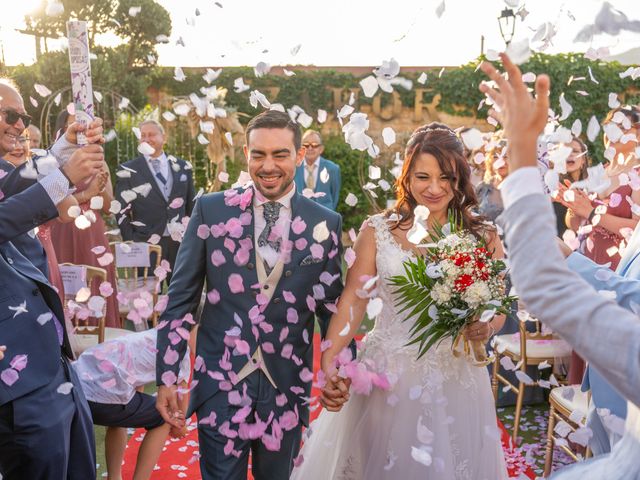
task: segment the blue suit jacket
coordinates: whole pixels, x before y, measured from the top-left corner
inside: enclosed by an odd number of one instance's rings
[[[162,374],[170,370],[177,376],[180,360],[168,365],[163,360],[170,344],[182,358],[186,350],[186,342],[175,329],[181,327],[190,329],[192,325],[181,320],[188,314],[195,314],[204,284],[207,292],[217,291],[220,300],[213,304],[207,301],[202,312],[195,353],[205,361],[194,373],[195,386],[191,393],[189,415],[219,390],[222,382],[228,382],[248,361],[247,355],[241,355],[234,346],[233,338],[247,342],[250,356],[260,345],[266,366],[280,391],[286,395],[291,408],[297,408],[302,422],[308,424],[308,407],[304,398],[310,396],[311,384],[305,377],[304,370],[313,371],[313,349],[314,315],[318,316],[324,336],[331,313],[326,305],[335,303],[342,290],[341,269],[341,216],[296,193],[291,199],[292,219],[303,218],[307,228],[298,234],[293,227],[288,236],[300,249],[294,247],[271,299],[262,310],[264,321],[256,320],[260,288],[256,268],[253,211],[251,199],[243,212],[241,205],[228,206],[224,196],[244,194],[245,190],[239,189],[204,195],[197,202],[179,250],[169,293],[168,306],[160,318],[158,333],[157,380],[159,385],[163,384]],[[311,247],[317,243],[312,236],[314,227],[324,221],[331,235],[320,243],[324,256],[310,263]],[[228,232],[223,227],[239,217],[244,221],[241,230]],[[337,277],[330,285],[320,282],[319,278],[323,271]],[[214,267],[211,259],[215,251],[222,252],[225,262]],[[233,254],[243,245],[250,250],[249,259],[240,258]],[[243,291],[233,293],[229,279],[242,280]],[[198,234],[213,227],[214,232],[203,239]],[[289,355],[282,356],[285,345],[292,349]]]
[[[27,366],[20,371],[18,380],[10,387],[0,380],[0,405],[4,404],[29,393],[50,382],[58,370],[62,354],[73,358],[66,331],[63,327],[64,337],[62,348],[59,344],[53,317],[41,325],[37,320],[42,314],[52,313],[64,323],[63,308],[57,292],[53,289],[41,272],[9,242],[2,242],[0,246],[0,343],[7,346],[4,359],[0,361],[0,372],[10,367],[10,361],[17,355],[27,355]],[[20,306],[24,301],[27,312],[18,314],[9,308]],[[4,224],[0,221],[0,231],[4,232]]]
[[[601,270],[607,275],[608,269],[599,265],[580,254],[574,253],[568,259],[568,264],[571,269],[579,274],[597,290],[607,290],[616,292],[616,302],[621,306],[638,314],[640,305],[640,237],[638,228],[629,243],[624,255],[615,273],[609,278],[602,276],[606,280],[600,280],[594,275]],[[594,405],[598,408],[607,408],[615,415],[621,418],[625,418],[627,413],[627,402],[596,368],[588,364],[585,374],[582,387],[584,391],[591,389]]]
[[[14,199],[6,207],[17,203],[21,213],[20,218],[31,228],[21,229],[22,233],[10,238],[15,247],[41,271],[45,277],[48,277],[48,267],[46,254],[40,240],[31,232],[35,227],[58,215],[57,210],[43,188],[33,179],[24,178],[21,174],[23,166],[16,168],[4,159],[0,159],[0,171],[8,174],[0,179],[0,189],[4,195],[4,199],[11,199],[14,195],[34,186],[33,190],[27,195],[21,197],[22,201]],[[24,213],[24,208],[35,209],[33,216],[29,219]],[[15,215],[8,214],[14,218]]]
[[[336,211],[339,199],[341,186],[341,180],[340,167],[335,163],[320,156],[319,161],[319,168],[317,181],[315,191],[324,193],[324,196],[313,198],[314,201],[330,209]],[[304,176],[305,164],[304,162],[296,169],[295,178],[296,187],[299,194],[306,188]],[[320,177],[325,168],[329,176],[328,180],[324,183]]]
[[[124,211],[128,204],[122,196],[122,192],[149,183],[152,188],[146,197],[139,195],[130,202],[131,207],[117,216],[118,222],[122,236],[125,241],[131,240],[135,241],[146,242],[152,234],[163,235],[166,226],[169,221],[177,216],[179,221],[185,216],[190,216],[193,208],[195,195],[192,169],[187,167],[187,162],[181,159],[177,159],[178,169],[170,168],[173,176],[173,185],[168,201],[164,197],[144,157],[140,156],[119,166],[134,170],[128,178],[117,177],[115,188],[115,197],[121,204]],[[177,197],[184,200],[181,206],[174,208],[169,206]],[[133,221],[141,222],[145,225],[133,225]]]

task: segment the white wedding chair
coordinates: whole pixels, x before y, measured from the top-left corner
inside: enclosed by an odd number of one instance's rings
[[[133,303],[142,292],[150,293],[152,300],[151,308],[155,307],[158,300],[158,280],[153,273],[160,264],[162,253],[161,246],[147,243],[126,241],[127,242],[110,242],[110,246],[115,258],[117,285],[118,292],[124,297],[124,301],[118,302],[120,319],[124,322],[132,308]],[[152,327],[157,326],[158,312],[154,309],[150,319]]]

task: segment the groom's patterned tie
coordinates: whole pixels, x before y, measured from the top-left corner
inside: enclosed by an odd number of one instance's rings
[[[265,227],[258,239],[258,246],[261,247],[268,245],[276,251],[280,251],[281,242],[280,238],[273,240],[269,239],[273,228],[277,222],[282,204],[271,201],[263,205],[264,216],[266,223]]]

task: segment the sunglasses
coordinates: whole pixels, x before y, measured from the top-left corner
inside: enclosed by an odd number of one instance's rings
[[[31,123],[32,117],[26,114],[21,114],[13,109],[5,108],[0,110],[0,112],[4,112],[4,119],[8,125],[15,125],[21,119],[26,129]]]
[[[318,148],[323,144],[318,143],[304,143],[303,146],[308,149],[311,148],[316,149],[314,148]]]

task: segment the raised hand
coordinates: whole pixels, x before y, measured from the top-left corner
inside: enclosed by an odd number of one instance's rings
[[[97,116],[87,127],[76,122],[71,123],[67,129],[65,135],[66,138],[70,143],[77,144],[77,134],[84,131],[88,144],[101,144],[105,143],[103,132],[103,120]]]
[[[99,173],[103,170],[104,156],[103,148],[97,144],[91,144],[78,149],[73,153],[68,162],[61,167],[64,173],[74,185],[79,183],[83,180]]]
[[[537,138],[546,125],[548,116],[550,79],[547,75],[538,75],[535,85],[535,99],[528,91],[520,70],[509,58],[505,53],[500,56],[509,79],[507,79],[488,62],[482,62],[480,67],[487,76],[497,84],[497,88],[483,82],[479,88],[493,100],[495,107],[488,113],[502,124],[508,143],[509,153],[507,160],[511,172],[519,168],[537,165],[536,146]]]
[[[558,194],[554,200],[571,210],[573,214],[584,219],[588,218],[591,213],[594,209],[590,198],[584,191],[576,189],[569,189],[561,185],[559,185]],[[565,192],[570,192],[569,194],[565,195]]]

